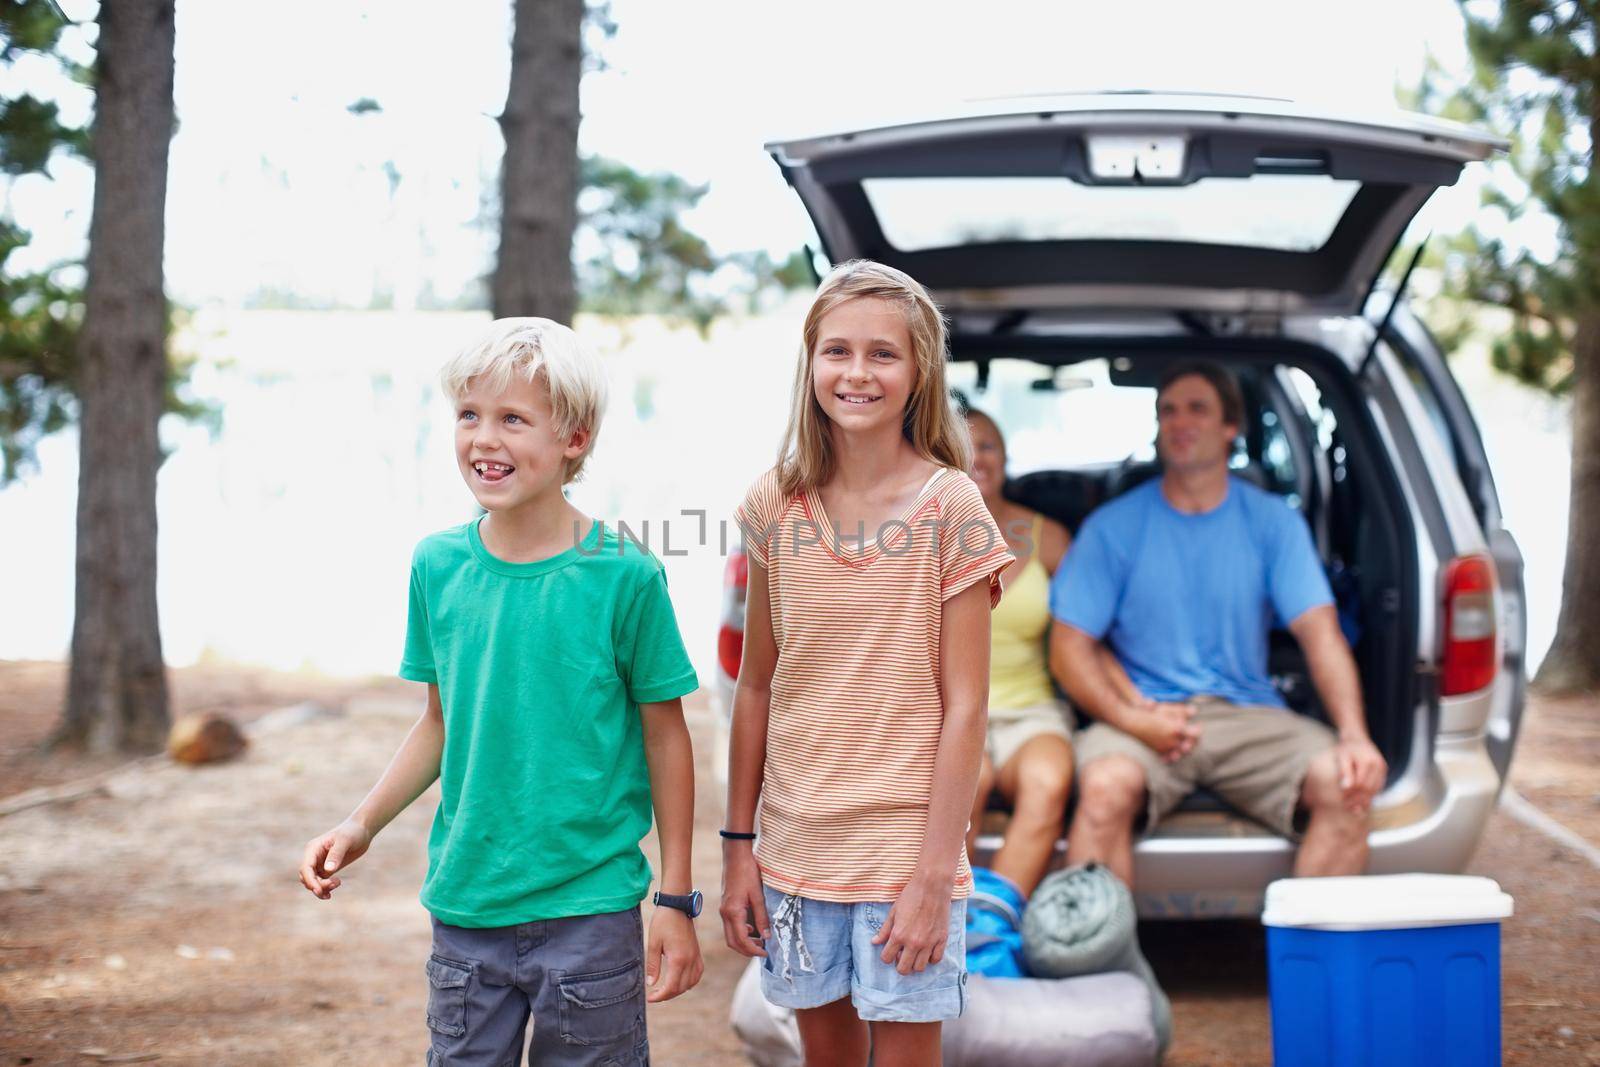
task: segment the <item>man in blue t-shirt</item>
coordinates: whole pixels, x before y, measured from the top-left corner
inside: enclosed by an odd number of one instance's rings
[[[1099,860],[1132,885],[1132,829],[1142,810],[1149,830],[1197,786],[1209,787],[1235,807],[1294,840],[1304,831],[1294,871],[1301,876],[1361,873],[1366,863],[1369,804],[1386,779],[1386,764],[1368,734],[1356,665],[1338,623],[1332,596],[1305,522],[1283,500],[1229,474],[1228,459],[1244,418],[1240,388],[1226,369],[1203,361],[1174,365],[1162,378],[1156,399],[1161,474],[1091,514],[1051,583],[1051,669],[1076,704],[1096,720],[1077,740],[1080,800],[1068,836],[1068,863]],[[1334,729],[1286,708],[1267,675],[1268,634],[1275,619],[1296,637]],[[1127,672],[1127,680],[1112,677],[1095,657],[1103,639]]]

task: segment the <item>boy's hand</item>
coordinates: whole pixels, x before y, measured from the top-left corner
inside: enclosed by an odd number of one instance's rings
[[[332,891],[342,885],[342,879],[335,876],[335,871],[341,871],[365,853],[371,842],[371,834],[360,824],[349,818],[330,831],[307,842],[300,872],[300,879],[305,888],[321,899],[330,899]]]
[[[769,922],[766,910],[761,876],[749,841],[724,841],[724,853],[722,899],[720,909],[726,944],[741,955],[752,957],[765,957],[764,943],[769,934]]]
[[[657,1003],[671,999],[693,988],[703,975],[703,962],[692,918],[677,909],[657,906],[652,916],[648,934],[645,960],[647,977],[647,1003]]]

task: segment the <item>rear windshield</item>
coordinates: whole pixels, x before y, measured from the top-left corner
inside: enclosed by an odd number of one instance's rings
[[[1155,389],[1111,385],[1107,360],[1094,359],[1055,370],[1028,360],[994,359],[991,366],[987,390],[977,392],[977,370],[973,363],[955,362],[948,365],[948,382],[973,406],[991,416],[1002,429],[1006,442],[1008,474],[1016,476],[1038,470],[1091,467],[1129,460],[1154,460]]]
[[[993,359],[986,390],[978,391],[976,364],[956,361],[947,365],[948,383],[967,403],[994,418],[1006,441],[1007,475],[1013,478],[1036,471],[1068,469],[1084,470],[1156,460],[1156,389],[1112,384],[1109,361],[1095,358],[1055,370],[1026,359]],[[1309,472],[1299,471],[1280,412],[1267,408],[1247,411],[1248,430],[1238,439],[1229,467],[1249,473],[1259,486],[1284,497],[1292,506],[1303,507],[1302,483]],[[1332,416],[1321,407],[1320,394],[1305,372],[1290,368],[1290,376],[1311,427],[1324,450],[1331,447]],[[1246,391],[1247,406],[1255,394]]]
[[[885,237],[895,248],[907,252],[979,242],[1103,239],[1184,241],[1302,252],[1315,251],[1324,245],[1362,183],[1323,175],[1277,175],[1236,178],[1205,178],[1186,186],[1083,186],[1063,177],[869,179],[861,182]]]

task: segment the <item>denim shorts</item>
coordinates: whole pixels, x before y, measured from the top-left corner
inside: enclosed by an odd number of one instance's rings
[[[640,912],[633,910],[530,922],[497,928],[461,928],[433,920],[433,952],[426,966],[428,985],[427,1019],[431,1040],[426,1062],[431,1067],[517,1067],[527,1040],[528,1061],[541,1067],[644,1067],[650,1062],[645,1019],[644,952]],[[533,1023],[531,1041],[526,1037],[529,1020]]]
[[[952,900],[947,941],[943,958],[920,972],[904,975],[880,958],[884,946],[872,944],[888,916],[892,903],[836,903],[789,895],[768,888],[764,890],[770,930],[762,970],[762,991],[769,1003],[793,1009],[817,1008],[849,996],[860,1018],[867,1021],[910,1022],[939,1022],[957,1018],[965,1007],[965,900]]]

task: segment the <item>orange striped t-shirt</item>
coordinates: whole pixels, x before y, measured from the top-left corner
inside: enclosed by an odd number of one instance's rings
[[[1000,574],[1014,558],[969,476],[941,467],[899,521],[886,522],[881,542],[874,532],[846,531],[839,538],[814,489],[784,499],[774,469],[757,480],[736,512],[749,557],[766,569],[777,659],[772,680],[756,857],[766,884],[779,891],[839,903],[895,900],[915,873],[925,834],[944,713],[939,672],[942,602],[978,581],[988,581],[991,609],[1001,597]],[[971,894],[971,872],[964,850],[958,862],[953,894],[959,898]]]

